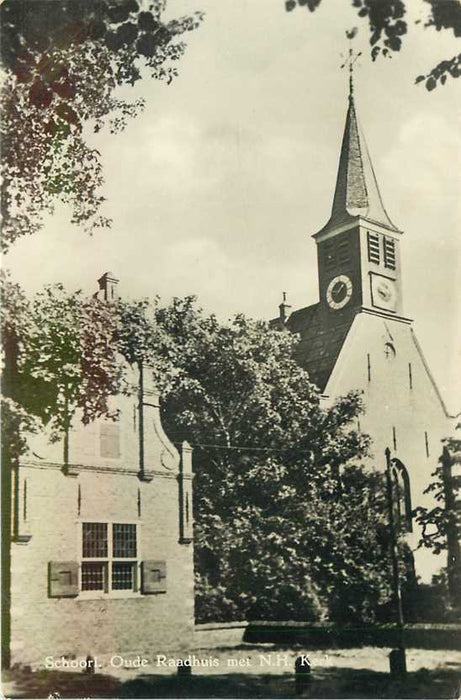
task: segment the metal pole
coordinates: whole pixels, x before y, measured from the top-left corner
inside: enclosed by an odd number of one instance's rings
[[[386,462],[386,473],[387,499],[389,516],[392,571],[393,595],[395,601],[397,613],[397,619],[399,630],[399,649],[401,657],[401,663],[396,664],[401,667],[401,672],[406,673],[405,641],[404,636],[404,622],[400,582],[399,578],[398,559],[396,525],[394,515],[394,503],[392,478],[391,455],[390,449],[386,448],[385,452]],[[391,674],[393,671],[393,665],[391,656]],[[394,653],[394,659],[397,654]]]

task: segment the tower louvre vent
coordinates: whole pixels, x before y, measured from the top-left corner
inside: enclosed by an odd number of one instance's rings
[[[396,269],[396,262],[395,243],[392,238],[384,237],[384,263],[386,268],[394,270]]]
[[[368,260],[373,263],[380,264],[380,246],[379,235],[374,233],[368,232],[367,238],[368,252]]]

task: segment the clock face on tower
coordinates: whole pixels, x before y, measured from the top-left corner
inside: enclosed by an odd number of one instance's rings
[[[371,281],[372,301],[373,305],[379,308],[391,311],[395,311],[396,309],[397,295],[395,285],[395,281],[379,275],[373,274],[371,276]]]
[[[331,280],[327,288],[326,295],[326,299],[330,307],[335,310],[343,308],[349,301],[352,295],[353,288],[352,281],[345,275],[339,275]]]

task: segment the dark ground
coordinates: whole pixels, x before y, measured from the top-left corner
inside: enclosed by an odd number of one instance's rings
[[[52,671],[31,672],[24,669],[4,672],[2,678],[5,698],[11,698],[125,698],[295,698],[294,676],[290,674],[255,674],[233,673],[207,676],[196,674],[189,678],[181,678],[174,675],[140,675],[134,679],[123,682],[110,676]],[[457,666],[431,670],[424,669],[408,674],[404,681],[392,679],[389,674],[365,669],[330,667],[316,670],[309,684],[300,697],[317,698],[459,698],[461,687],[461,660],[459,664],[451,664],[446,666]]]

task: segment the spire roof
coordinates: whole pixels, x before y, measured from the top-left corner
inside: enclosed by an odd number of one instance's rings
[[[349,222],[355,217],[359,216],[395,231],[399,230],[391,221],[386,211],[382,200],[371,160],[364,137],[359,126],[355,107],[352,78],[350,84],[349,104],[342,143],[335,190],[330,220],[320,233],[337,226]]]

